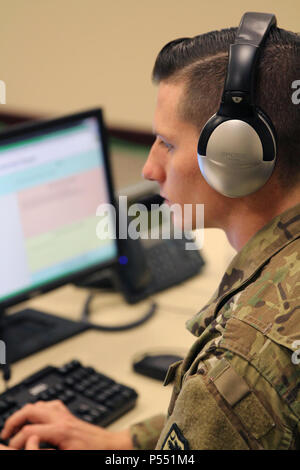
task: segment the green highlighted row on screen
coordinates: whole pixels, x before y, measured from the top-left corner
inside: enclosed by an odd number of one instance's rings
[[[49,282],[54,282],[59,281],[64,278],[78,272],[78,271],[90,268],[94,266],[101,265],[106,262],[110,262],[112,260],[117,259],[117,248],[112,244],[108,244],[108,245],[94,251],[84,254],[77,258],[62,263],[44,271],[36,273],[33,277],[31,284],[24,287],[7,295],[0,297],[0,301],[4,301],[19,295],[25,294],[28,291],[39,289],[45,284],[49,284]]]
[[[105,246],[109,243],[114,244],[113,240],[102,240],[97,237],[96,232],[96,228],[99,221],[99,217],[95,215],[86,218],[61,227],[55,230],[27,239],[25,244],[28,266],[31,273],[37,272],[64,261],[81,255],[81,254],[89,252]]]

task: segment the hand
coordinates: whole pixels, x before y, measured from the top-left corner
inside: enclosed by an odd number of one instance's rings
[[[37,436],[31,436],[28,440],[25,447],[25,450],[39,450],[39,440]],[[17,449],[0,444],[0,450],[17,450]]]
[[[8,418],[1,433],[1,438],[6,439],[10,438],[9,446],[16,449],[26,449],[29,445],[31,450],[39,448],[39,443],[46,442],[57,448],[67,450],[103,450],[132,449],[132,443],[129,430],[118,432],[112,432],[91,424],[85,422],[75,417],[61,401],[56,400],[49,402],[38,402],[35,404],[28,404]]]

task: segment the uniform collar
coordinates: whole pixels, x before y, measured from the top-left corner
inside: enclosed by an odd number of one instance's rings
[[[196,336],[200,335],[215,317],[217,309],[221,302],[247,283],[269,259],[291,242],[300,236],[300,204],[298,204],[277,216],[255,234],[237,254],[233,259],[226,271],[222,279],[218,288],[210,301],[191,319],[186,324],[187,328]]]

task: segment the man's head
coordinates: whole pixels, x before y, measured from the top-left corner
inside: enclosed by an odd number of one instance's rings
[[[156,83],[167,81],[175,83],[183,82],[185,92],[178,111],[183,118],[195,124],[200,131],[208,118],[218,110],[223,89],[227,67],[229,45],[234,42],[237,29],[233,28],[219,31],[215,31],[192,38],[179,39],[167,44],[158,55],[153,71],[153,78]],[[281,168],[280,175],[282,184],[290,185],[292,180],[296,181],[297,172],[299,177],[300,138],[299,134],[300,122],[300,107],[292,103],[292,83],[300,77],[300,36],[278,28],[273,28],[267,38],[262,50],[259,62],[256,91],[256,103],[271,119],[277,132],[278,142],[278,164]]]
[[[158,103],[154,120],[155,134],[162,134],[161,125],[169,126],[172,119],[176,119],[177,132],[188,141],[186,150],[193,146],[189,155],[186,151],[185,165],[182,161],[182,183],[187,195],[189,191],[193,193],[194,199],[185,202],[207,202],[206,197],[219,207],[221,211],[225,209],[224,200],[215,191],[207,187],[197,165],[197,137],[208,118],[218,110],[224,85],[227,66],[229,45],[234,42],[237,28],[212,32],[192,38],[178,39],[167,44],[159,53],[153,71],[153,81],[159,84]],[[293,93],[292,82],[300,78],[300,36],[277,28],[273,28],[263,46],[258,68],[256,92],[256,104],[269,115],[277,131],[278,143],[278,156],[276,168],[272,177],[277,179],[282,190],[288,190],[299,183],[300,135],[300,106],[294,105],[291,98]],[[158,138],[144,170],[144,176],[156,179],[152,173],[151,159],[153,163],[160,140]],[[160,182],[163,195],[170,198],[172,202],[181,202],[172,199],[168,191],[173,194],[174,189],[168,179]],[[173,110],[166,123],[161,112],[168,96]],[[172,170],[171,151],[168,151],[170,159],[160,154],[161,165],[165,159]],[[181,131],[179,126],[185,123],[185,129]],[[197,195],[202,195],[206,196],[199,199]],[[159,129],[155,122],[159,120]],[[193,157],[193,164],[188,160]],[[216,227],[216,221],[211,222]],[[173,143],[167,141],[168,145]]]

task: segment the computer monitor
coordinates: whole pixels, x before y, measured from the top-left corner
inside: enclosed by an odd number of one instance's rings
[[[115,264],[118,259],[118,241],[112,238],[98,237],[96,232],[99,218],[96,214],[97,207],[102,203],[114,204],[113,190],[107,148],[106,138],[101,109],[96,109],[48,121],[30,123],[10,129],[0,134],[0,298],[0,315],[8,307],[27,299]],[[86,329],[85,325],[27,309],[5,317],[0,338],[7,340],[8,358],[12,362]]]
[[[112,239],[100,240],[95,233],[99,218],[95,214],[100,203],[113,203],[113,193],[101,110],[98,109],[50,121],[23,126],[0,135],[0,218],[1,222],[0,243],[0,304],[2,308],[22,300],[36,292],[40,293],[71,281],[75,278],[112,264],[116,261],[118,254],[117,240]]]

